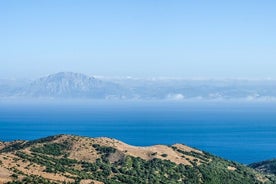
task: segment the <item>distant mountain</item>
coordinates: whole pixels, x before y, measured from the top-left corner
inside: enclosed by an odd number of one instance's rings
[[[17,95],[17,92],[28,84],[29,81],[23,80],[7,79],[3,79],[1,80],[0,78],[0,97],[5,97]]]
[[[71,98],[106,98],[117,97],[119,98],[123,91],[123,89],[120,85],[105,81],[100,80],[93,77],[90,77],[83,74],[68,72],[62,72],[40,78],[34,81],[28,85],[20,91],[20,96],[44,97],[48,97]]]
[[[267,101],[272,100],[276,100],[276,80],[254,80],[232,79],[222,80],[202,79],[198,80],[192,79],[166,79],[162,78],[158,79],[134,79],[130,78],[128,79],[112,80],[115,82],[123,86],[127,86],[131,88],[133,95],[137,96],[143,99],[146,98],[152,99],[181,100],[189,99],[200,100],[265,100]]]
[[[260,162],[254,163],[249,165],[249,167],[251,167],[259,171],[260,172],[269,174],[273,174],[276,175],[276,159],[270,159],[272,160],[268,160]]]
[[[253,101],[257,100],[268,101],[276,101],[276,80],[243,80],[237,79],[219,80],[203,79],[199,80],[189,79],[171,79],[161,78],[151,79],[121,78],[97,78],[78,73],[68,72],[61,72],[37,79],[30,82],[28,81],[0,80],[0,98],[18,97],[25,98],[35,98],[39,97],[54,98],[74,98],[97,99],[129,99],[152,100],[235,100],[240,100]]]
[[[65,135],[58,135],[32,141],[28,141],[0,142],[0,183],[7,182],[11,184],[23,183],[24,184],[37,183],[42,184],[55,183],[112,184],[151,184],[155,183],[182,184],[239,184],[272,184],[276,182],[276,177],[272,175],[265,175],[241,164],[223,159],[202,151],[180,144],[175,144],[170,146],[164,145],[158,145],[146,147],[138,147],[129,145],[117,140],[109,138],[93,138]]]

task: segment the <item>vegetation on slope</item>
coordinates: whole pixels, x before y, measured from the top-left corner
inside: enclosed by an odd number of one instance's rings
[[[157,183],[174,184],[180,183],[191,184],[203,183],[208,184],[216,184],[221,183],[228,184],[276,183],[275,176],[266,176],[238,163],[225,160],[207,153],[198,151],[193,149],[184,149],[178,146],[165,147],[170,151],[185,161],[186,162],[176,162],[166,159],[169,157],[168,152],[160,151],[147,153],[150,159],[144,159],[133,155],[131,151],[132,147],[124,147],[124,152],[118,145],[116,140],[106,139],[86,139],[74,136],[57,136],[55,137],[47,138],[47,141],[37,141],[30,143],[21,143],[25,145],[11,147],[8,149],[2,149],[0,159],[6,157],[2,161],[1,166],[9,169],[13,173],[8,184],[25,183],[79,183],[86,181],[98,183],[115,184],[123,183],[130,184],[142,183],[147,184]],[[94,160],[89,158],[85,159],[80,159],[76,156],[72,156],[73,151],[80,153],[87,150],[87,157],[94,157]],[[30,172],[33,167],[41,172]],[[9,164],[13,167],[8,167],[7,160],[10,160]],[[141,148],[136,149],[143,151],[147,148]]]
[[[271,159],[273,160],[268,160],[260,162],[254,163],[249,165],[249,167],[253,168],[261,172],[265,173],[272,174],[276,175],[276,159]]]

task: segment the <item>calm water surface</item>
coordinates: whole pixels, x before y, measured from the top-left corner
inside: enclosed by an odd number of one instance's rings
[[[18,139],[30,140],[56,134],[74,134],[93,137],[98,137],[103,136],[115,138],[123,141],[129,144],[143,146],[158,144],[166,144],[181,143],[204,150],[228,159],[238,161],[246,164],[253,162],[272,158],[276,158],[276,104],[270,103],[246,103],[200,102],[183,102],[179,103],[163,102],[104,102],[97,101],[85,103],[71,103],[67,102],[57,103],[0,103],[0,140],[8,141]]]

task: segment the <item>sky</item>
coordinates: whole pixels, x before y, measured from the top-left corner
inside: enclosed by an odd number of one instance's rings
[[[9,0],[0,2],[0,78],[32,78],[62,71],[80,72],[90,75],[148,77],[216,78],[276,78],[276,0],[233,0],[229,1],[213,0],[139,0],[133,1],[125,0],[49,0],[45,1],[29,0]]]

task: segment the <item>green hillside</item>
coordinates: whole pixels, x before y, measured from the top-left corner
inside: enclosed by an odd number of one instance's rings
[[[254,163],[249,165],[249,167],[251,167],[261,172],[265,173],[272,174],[276,175],[276,159],[271,159],[273,160],[268,160],[260,162]]]
[[[205,152],[182,145],[178,144],[170,146],[159,145],[150,147],[134,147],[113,139],[105,138],[92,138],[64,135],[60,135],[29,142],[23,141],[11,143],[5,143],[5,147],[0,152],[0,168],[4,169],[11,175],[1,180],[11,184],[20,183],[40,183],[98,183],[115,184],[119,183],[134,184],[140,183],[157,184],[175,184],[179,183],[192,184],[202,183],[207,184],[241,184],[276,183],[275,177],[271,175],[266,175],[238,163],[225,160]]]

